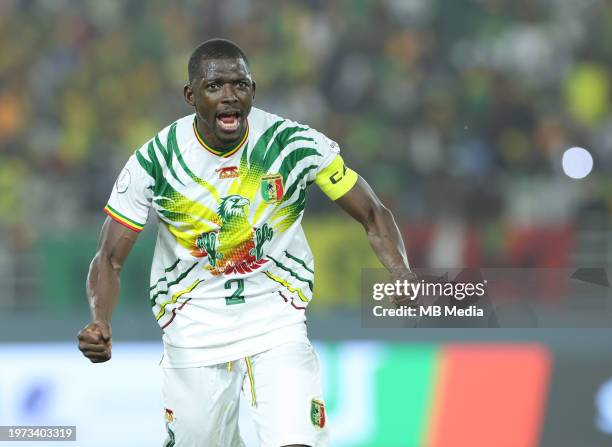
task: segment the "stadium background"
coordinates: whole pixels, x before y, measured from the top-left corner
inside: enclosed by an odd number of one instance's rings
[[[154,229],[145,230],[123,273],[121,300],[113,324],[116,351],[112,362],[94,367],[79,356],[74,335],[88,320],[83,281],[104,216],[101,212],[116,176],[130,153],[161,127],[190,111],[181,97],[189,54],[197,43],[215,35],[233,39],[246,49],[257,84],[257,106],[314,126],[341,144],[346,162],[365,177],[394,212],[406,240],[412,265],[423,267],[468,267],[563,268],[577,265],[605,267],[610,257],[612,118],[610,103],[612,51],[612,3],[604,0],[511,0],[199,1],[66,1],[3,0],[0,4],[0,348],[0,424],[78,424],[78,445],[122,446],[159,445],[163,432],[158,368],[160,336],[147,304],[146,290]],[[317,259],[316,298],[309,308],[310,334],[317,343],[323,364],[333,446],[412,447],[509,446],[600,447],[612,443],[612,335],[608,329],[478,329],[380,330],[360,328],[360,269],[377,265],[360,228],[312,188],[305,227]],[[573,145],[588,148],[595,160],[594,170],[585,180],[573,180],[562,174],[561,153]]]

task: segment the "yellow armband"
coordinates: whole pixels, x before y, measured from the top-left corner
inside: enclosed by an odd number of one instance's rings
[[[357,173],[346,167],[341,156],[337,155],[331,163],[319,173],[317,174],[315,182],[327,196],[332,200],[337,200],[349,191],[354,186],[358,179]]]

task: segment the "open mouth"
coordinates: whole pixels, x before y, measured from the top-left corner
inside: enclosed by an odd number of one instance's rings
[[[222,131],[230,133],[237,131],[240,127],[242,117],[240,111],[230,111],[228,112],[222,112],[217,114],[216,119],[217,125]]]

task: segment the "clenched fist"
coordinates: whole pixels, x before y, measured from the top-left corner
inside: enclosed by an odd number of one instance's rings
[[[408,283],[416,283],[418,279],[417,275],[413,272],[409,270],[398,270],[392,272],[392,283],[396,283],[398,281],[403,284],[407,282]],[[406,305],[415,305],[419,297],[410,295],[402,295],[398,296],[391,296],[391,302],[397,306]]]
[[[111,357],[112,345],[111,328],[109,323],[101,322],[92,322],[85,326],[78,334],[79,350],[93,363],[98,363],[108,361]]]

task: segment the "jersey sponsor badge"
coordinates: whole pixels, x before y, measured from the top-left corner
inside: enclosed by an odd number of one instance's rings
[[[214,170],[218,173],[218,178],[220,179],[237,178],[239,177],[239,170],[237,166],[228,166],[230,167],[225,167]]]
[[[174,419],[173,412],[171,409],[166,408],[165,411],[165,417],[167,422],[173,422]]]
[[[277,203],[282,200],[284,191],[283,186],[283,180],[281,174],[277,173],[275,174],[269,174],[262,177],[261,186],[261,194],[264,201],[268,203]]]
[[[325,409],[324,401],[313,398],[311,401],[311,421],[313,425],[320,428],[324,428],[326,420]]]
[[[121,194],[125,193],[130,185],[131,179],[130,171],[126,168],[124,168],[121,172],[116,182],[116,188],[118,193]]]

